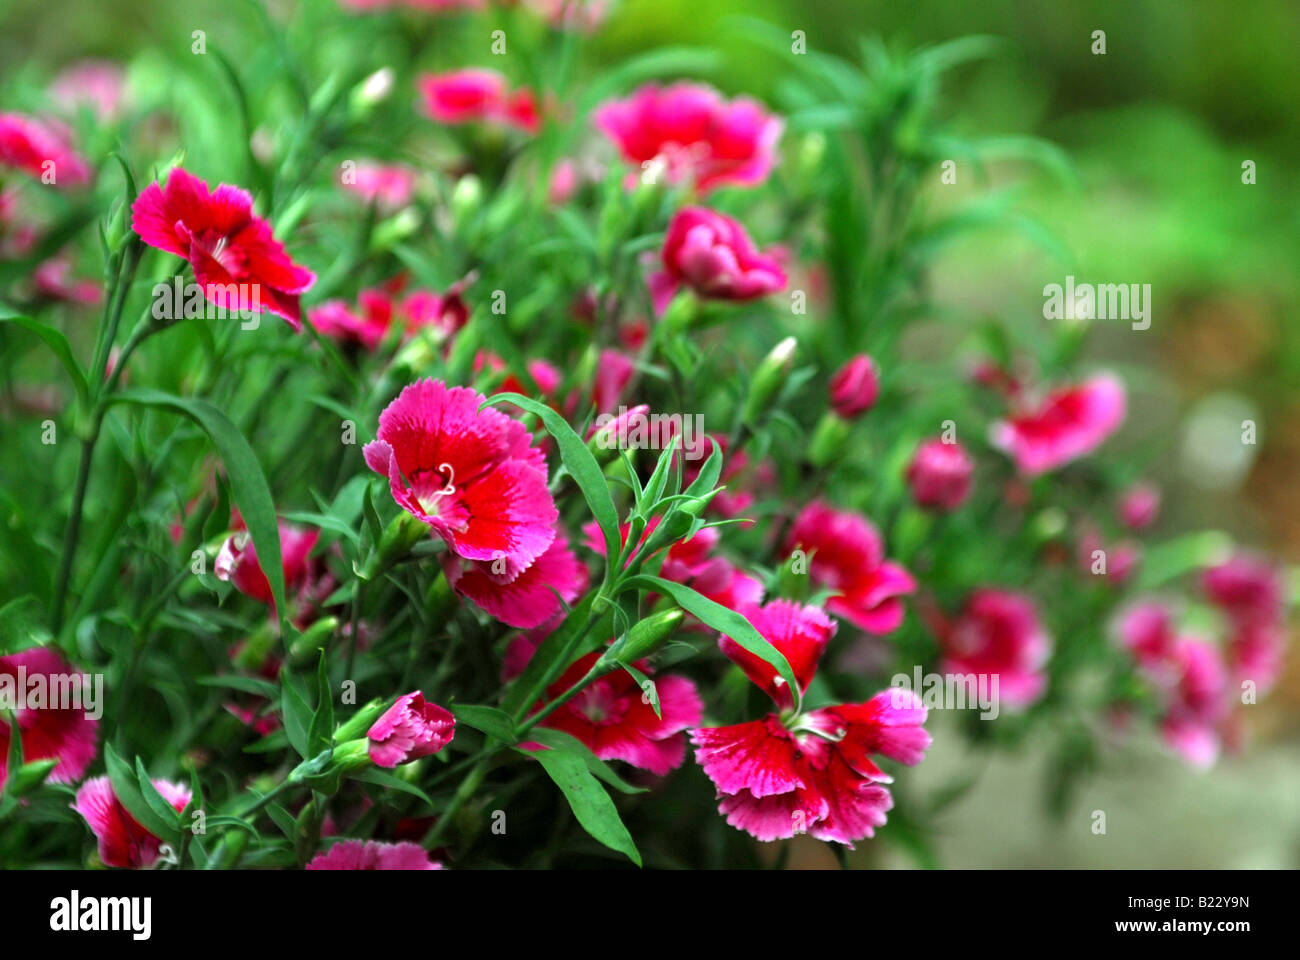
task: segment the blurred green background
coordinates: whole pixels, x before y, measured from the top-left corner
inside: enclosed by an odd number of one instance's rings
[[[808,47],[857,59],[858,38],[874,34],[903,47],[976,34],[1006,38],[1003,56],[956,69],[941,98],[955,134],[1035,134],[1061,145],[1078,167],[1076,184],[992,166],[990,182],[1020,181],[1019,201],[1060,243],[1065,254],[1054,258],[1016,233],[981,232],[951,248],[934,268],[933,295],[973,321],[992,315],[1029,329],[1042,321],[1042,286],[1072,274],[1081,281],[1152,284],[1153,324],[1139,333],[1120,323],[1095,331],[1091,358],[1122,371],[1131,388],[1130,418],[1119,443],[1166,492],[1158,536],[1204,527],[1222,529],[1293,564],[1300,561],[1300,270],[1300,70],[1300,5],[1295,1],[1133,0],[1067,5],[1025,0],[966,2],[839,0],[616,0],[609,20],[584,42],[590,70],[662,45],[699,45],[724,51],[722,66],[709,80],[725,90],[772,97],[783,79],[776,60],[743,39],[732,18],[742,13],[806,35]],[[1147,733],[1134,733],[1080,792],[1059,822],[1043,813],[1046,752],[986,757],[943,733],[946,717],[937,717],[935,748],[913,778],[920,793],[975,775],[978,784],[948,809],[935,849],[943,866],[1300,867],[1300,673],[1293,653],[1279,688],[1250,714],[1250,740],[1243,755],[1226,757],[1207,775],[1189,772]],[[0,71],[44,77],[87,55],[125,61],[144,51],[185,52],[193,28],[236,38],[250,11],[242,0],[193,0],[168,4],[138,0],[0,0]],[[1254,448],[1214,449],[1203,426],[1217,417],[1256,419],[1261,441]],[[799,843],[793,865],[835,865],[823,845]],[[912,866],[905,853],[867,848],[858,853],[865,863]],[[917,329],[914,348],[920,355],[944,346]],[[1090,833],[1093,810],[1107,811],[1108,835]],[[272,16],[290,18],[296,2],[271,0]],[[1106,31],[1106,55],[1092,53],[1094,30]],[[1241,183],[1245,160],[1256,163],[1256,185]],[[989,187],[959,179],[958,193]]]

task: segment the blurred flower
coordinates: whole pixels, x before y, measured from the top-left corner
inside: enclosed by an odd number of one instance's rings
[[[759,253],[740,223],[715,211],[700,207],[686,207],[676,213],[667,230],[661,254],[664,271],[650,275],[649,282],[656,311],[662,313],[680,288],[686,285],[702,298],[741,301],[760,298],[784,288],[787,281],[782,267],[774,257]]]
[[[1165,605],[1152,601],[1142,601],[1129,608],[1122,614],[1118,624],[1118,635],[1121,642],[1133,655],[1140,666],[1149,673],[1158,675],[1163,672],[1172,659],[1177,641],[1171,612]]]
[[[438,870],[443,868],[441,864],[430,859],[428,852],[414,842],[388,843],[374,841],[344,840],[331,846],[327,852],[318,855],[305,865],[305,870]]]
[[[1115,377],[1103,374],[1077,385],[1052,391],[1038,403],[1017,402],[1018,409],[1007,419],[994,424],[990,433],[990,443],[1011,455],[1022,474],[1035,475],[1057,468],[1093,451],[1118,428],[1124,419],[1126,402],[1123,384]]]
[[[455,718],[449,711],[425,699],[421,692],[416,691],[402,696],[371,726],[367,733],[369,757],[377,766],[392,768],[438,752],[454,738]]]
[[[133,228],[145,243],[188,260],[208,300],[231,311],[257,309],[283,317],[297,332],[301,330],[299,296],[315,282],[315,273],[294,263],[281,243],[274,238],[270,224],[252,213],[252,197],[244,190],[221,183],[214,192],[205,183],[178,166],[170,172],[165,189],[155,182],[146,187],[133,204]],[[260,295],[255,302],[245,292],[252,284],[258,287]]]
[[[417,177],[416,171],[403,165],[357,162],[350,172],[340,172],[340,187],[358,196],[367,203],[373,203],[382,209],[390,211],[400,209],[409,203],[413,194]]]
[[[101,298],[100,285],[95,281],[74,279],[71,275],[73,265],[67,255],[60,254],[44,261],[38,265],[33,274],[33,283],[38,293],[53,299],[75,303],[88,304],[98,303]]]
[[[520,89],[513,92],[508,91],[505,77],[497,71],[477,68],[437,74],[424,74],[417,78],[417,87],[424,99],[425,112],[434,120],[446,124],[493,123],[516,127],[530,133],[536,133],[540,127],[536,97],[530,90]]]
[[[1120,517],[1125,526],[1134,531],[1142,530],[1152,525],[1158,517],[1161,500],[1160,489],[1150,483],[1139,483],[1130,487],[1122,494],[1119,506]]]
[[[1043,696],[1047,680],[1044,668],[1052,647],[1052,641],[1042,624],[1032,599],[1027,595],[996,588],[978,588],[970,594],[959,616],[941,626],[938,637],[942,650],[942,670],[945,675],[998,676],[997,695],[1001,703],[1013,709],[1026,707]]]
[[[782,121],[752,99],[742,97],[726,102],[715,89],[704,85],[683,82],[664,87],[653,84],[645,85],[625,100],[610,100],[598,106],[594,114],[594,124],[612,140],[627,161],[639,168],[629,176],[629,184],[637,182],[642,165],[653,162],[663,163],[671,184],[690,179],[701,193],[723,185],[756,186],[766,179],[775,161],[775,149],[783,128]]]
[[[941,510],[954,510],[966,501],[971,491],[974,463],[959,442],[946,443],[940,438],[929,438],[919,445],[907,470],[906,477],[914,499],[919,506]]]
[[[858,354],[846,361],[833,376],[830,382],[830,395],[832,407],[839,416],[845,419],[854,419],[871,408],[875,404],[879,389],[879,379],[874,361],[866,354]]]
[[[21,169],[32,176],[57,186],[78,186],[90,182],[91,168],[72,148],[70,133],[61,125],[52,120],[39,120],[19,113],[0,113],[0,166]]]
[[[876,528],[864,517],[855,513],[837,510],[822,501],[814,501],[799,514],[787,539],[786,551],[801,550],[809,554],[807,571],[814,584],[832,589],[836,592],[827,603],[828,610],[870,633],[883,634],[893,631],[902,623],[905,613],[902,597],[916,591],[916,581],[900,564],[885,559],[883,542]]]
[[[66,108],[73,109],[83,104],[88,105],[101,122],[111,121],[120,114],[125,95],[125,70],[120,64],[105,60],[87,59],[75,63],[66,68],[56,76],[51,86],[51,92],[55,100]]]
[[[78,791],[72,808],[83,817],[98,840],[99,860],[107,866],[125,868],[147,868],[153,866],[161,852],[162,841],[142,827],[117,799],[107,776],[100,776],[86,781]],[[159,779],[151,781],[154,788],[179,814],[189,804],[191,796],[190,788]]]
[[[1205,769],[1213,765],[1220,748],[1220,726],[1226,715],[1226,675],[1220,653],[1213,644],[1195,639],[1183,639],[1176,645],[1173,657],[1175,677],[1162,725],[1165,742],[1196,769]]]
[[[1202,583],[1206,595],[1231,618],[1239,622],[1278,622],[1283,616],[1283,586],[1280,574],[1272,564],[1260,557],[1245,552],[1234,555],[1223,563],[1209,569],[1203,574]]]

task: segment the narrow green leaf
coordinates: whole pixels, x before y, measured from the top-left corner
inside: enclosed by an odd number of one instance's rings
[[[159,816],[145,799],[140,787],[136,770],[117,754],[111,744],[105,743],[104,748],[105,765],[115,797],[139,824],[151,833],[169,842],[175,842],[177,834],[175,817],[169,820]]]
[[[516,743],[514,725],[509,714],[502,710],[488,706],[462,704],[452,706],[452,711],[457,721],[506,743]]]
[[[0,322],[13,322],[35,334],[42,339],[53,352],[65,369],[72,381],[79,401],[83,407],[88,405],[89,389],[85,374],[73,355],[69,342],[62,332],[46,324],[18,313],[0,303]]]
[[[641,857],[611,798],[583,761],[573,753],[553,748],[534,752],[520,751],[537,761],[563,793],[580,825],[596,840],[611,849],[624,854],[640,867]]]

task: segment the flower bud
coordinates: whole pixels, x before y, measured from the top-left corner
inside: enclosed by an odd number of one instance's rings
[[[624,639],[607,656],[611,655],[620,662],[631,664],[656,652],[672,637],[685,619],[685,613],[676,607],[652,615],[637,622],[628,632]]]
[[[379,542],[372,551],[364,567],[356,572],[364,580],[373,580],[405,557],[416,544],[429,535],[429,528],[422,522],[403,510],[390,522],[383,532]]]
[[[751,381],[744,409],[744,419],[751,424],[767,409],[784,383],[789,372],[791,362],[797,348],[797,341],[792,337],[787,337],[777,344],[758,366]]]
[[[823,468],[839,460],[845,451],[850,433],[850,424],[834,412],[828,411],[820,420],[809,443],[808,457],[814,466]]]
[[[914,499],[922,507],[948,511],[960,506],[970,494],[974,464],[962,446],[958,442],[946,443],[938,438],[930,438],[920,444],[907,470],[906,476]]]
[[[879,377],[874,361],[866,354],[858,354],[850,359],[835,373],[830,382],[830,397],[832,406],[841,417],[852,420],[868,410],[875,404],[879,390]]]

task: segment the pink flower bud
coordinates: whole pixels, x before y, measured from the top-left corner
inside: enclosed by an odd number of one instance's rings
[[[879,390],[879,377],[874,361],[867,354],[858,354],[846,362],[833,376],[830,383],[831,402],[837,414],[846,419],[853,419],[868,410],[875,404]]]
[[[907,471],[907,478],[914,499],[920,506],[942,510],[952,510],[961,505],[970,494],[974,463],[959,442],[945,443],[936,437],[920,443]]]

